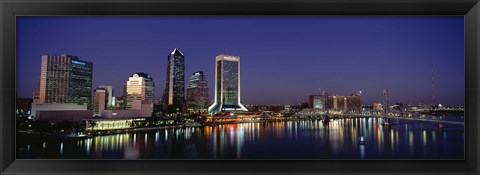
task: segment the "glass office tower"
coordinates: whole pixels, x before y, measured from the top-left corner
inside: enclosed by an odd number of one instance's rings
[[[214,104],[209,107],[208,111],[210,114],[214,114],[225,111],[229,111],[233,112],[238,111],[248,111],[240,102],[240,57],[236,56],[222,54],[217,56],[216,55],[215,86],[215,100]]]
[[[42,55],[41,71],[40,80],[39,104],[48,103],[73,103],[87,105],[91,108],[92,90],[92,77],[93,65],[91,62],[80,60],[78,57],[65,54],[58,56]]]
[[[194,73],[192,73],[194,74],[190,77],[187,89],[187,96],[186,100],[188,112],[191,114],[201,114],[209,112],[207,110],[209,103],[208,87],[208,83],[206,77],[203,72],[204,71],[199,71]]]
[[[167,73],[166,82],[166,88],[165,88],[162,100],[163,102],[163,108],[166,113],[186,113],[185,98],[185,58],[182,52],[177,48],[175,48],[172,53],[168,55]]]

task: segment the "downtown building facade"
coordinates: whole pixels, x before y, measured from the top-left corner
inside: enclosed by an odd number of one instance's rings
[[[101,85],[96,88],[97,89],[101,89],[105,90],[107,94],[106,99],[106,108],[115,108],[115,102],[114,91],[113,86],[107,85]]]
[[[358,94],[352,94],[348,96],[341,96],[334,94],[336,95],[330,96],[328,96],[327,103],[327,109],[340,110],[345,110],[343,111],[352,110],[357,110],[361,108],[361,96]]]
[[[189,114],[203,114],[208,112],[209,99],[208,90],[208,83],[206,77],[203,72],[204,71],[200,71],[193,73],[189,80],[187,90],[187,96],[186,101],[187,109]]]
[[[86,104],[62,103],[44,103],[42,104],[32,103],[31,109],[31,113],[35,120],[46,120],[52,122],[62,122],[66,121],[71,122],[77,122],[83,119],[88,118],[92,118],[93,114],[92,110],[89,110]]]
[[[78,57],[64,54],[58,56],[42,55],[40,79],[40,85],[38,95],[38,101],[36,98],[34,102],[39,104],[50,103],[70,103],[82,105],[88,105],[88,108],[91,109],[92,95],[92,79],[93,63],[79,59]]]
[[[214,103],[208,109],[208,113],[213,115],[217,113],[227,111],[232,112],[249,111],[241,104],[240,99],[240,57],[230,55],[222,54],[215,57],[215,86]]]
[[[322,95],[309,95],[309,100],[308,102],[309,108],[316,109],[318,109],[323,110],[324,108],[324,99]]]
[[[170,114],[175,114],[186,113],[185,94],[185,57],[183,53],[176,47],[167,57],[168,63],[167,62],[166,83],[166,87],[165,87],[162,99],[162,107],[165,113]]]
[[[125,92],[124,96],[125,96],[124,102],[126,110],[127,109],[132,109],[133,107],[133,102],[136,100],[146,101],[149,102],[153,107],[154,89],[154,84],[153,80],[151,76],[145,73],[141,72],[137,72],[137,73],[132,74],[126,84],[125,88]]]
[[[98,87],[94,90],[93,105],[93,115],[96,116],[100,116],[103,110],[107,109],[108,101],[108,96],[110,95],[106,89],[102,87]]]

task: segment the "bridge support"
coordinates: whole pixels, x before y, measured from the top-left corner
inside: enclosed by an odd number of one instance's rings
[[[388,104],[389,100],[388,95],[388,89],[384,89],[383,92],[383,101],[382,105],[383,109],[383,116],[385,120],[382,124],[384,126],[389,126],[391,124],[389,119],[388,116]]]
[[[323,117],[322,115],[322,123],[324,124],[328,124],[330,119],[329,120],[329,116],[328,115],[324,115]]]

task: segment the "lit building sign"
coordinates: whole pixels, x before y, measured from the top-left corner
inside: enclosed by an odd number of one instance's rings
[[[73,60],[72,61],[73,64],[85,65],[85,63]]]
[[[238,58],[236,57],[226,56],[225,55],[224,60],[234,61],[238,61]]]

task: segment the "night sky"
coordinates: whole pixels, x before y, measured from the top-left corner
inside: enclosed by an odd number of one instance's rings
[[[155,98],[160,99],[166,84],[166,73],[167,55],[177,47],[185,54],[186,70],[186,82],[194,71],[203,71],[207,77],[211,102],[214,97],[214,64],[216,55],[223,53],[241,56],[241,100],[243,104],[295,104],[308,101],[308,95],[319,94],[325,89],[331,94],[346,95],[363,89],[362,104],[369,104],[381,101],[383,87],[390,90],[390,103],[398,102],[407,104],[432,103],[432,67],[435,75],[435,102],[447,105],[464,105],[464,16],[284,16],[201,16],[113,17],[75,16],[65,17],[35,17],[19,16],[17,20],[17,93],[19,98],[31,98],[39,83],[41,55],[59,55],[64,53],[80,57],[80,59],[93,62],[93,88],[99,85],[113,85],[116,97],[123,93],[123,86],[131,75],[136,72],[144,72],[152,76],[155,83]]]

